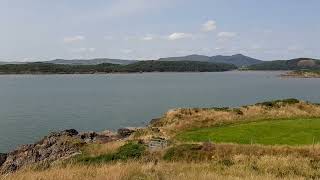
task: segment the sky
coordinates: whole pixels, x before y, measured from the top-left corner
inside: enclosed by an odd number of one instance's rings
[[[166,0],[0,0],[0,61],[39,61],[59,58],[70,59],[106,58],[135,59],[141,59],[146,60],[172,56],[181,56],[193,54],[210,55],[223,55],[242,54],[264,60],[290,59],[300,57],[320,58],[320,0],[314,0]]]

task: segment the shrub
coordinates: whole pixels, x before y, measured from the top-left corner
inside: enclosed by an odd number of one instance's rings
[[[280,107],[286,105],[290,105],[295,104],[300,102],[299,100],[292,98],[288,98],[290,99],[276,100],[272,101],[268,101],[260,103],[255,104],[258,105],[272,108],[273,107]]]
[[[144,145],[140,143],[135,143],[131,142],[127,144],[124,144],[126,145],[120,147],[117,153],[115,153],[115,159],[118,160],[122,160],[133,159],[140,158],[143,154],[145,150],[145,146]]]
[[[112,161],[122,160],[125,161],[131,159],[137,159],[141,157],[145,151],[145,146],[142,144],[134,142],[130,142],[122,146],[114,153],[110,153],[97,156],[93,157],[88,156],[84,155],[77,158],[78,162],[87,163],[106,163]]]

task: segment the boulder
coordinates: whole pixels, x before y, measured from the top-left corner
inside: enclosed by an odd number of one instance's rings
[[[150,127],[151,126],[154,125],[161,121],[161,118],[155,118],[153,119],[149,122]]]
[[[111,137],[112,136],[116,136],[116,133],[113,132],[109,130],[104,130],[106,131],[99,132],[98,135]]]
[[[7,158],[7,154],[1,153],[0,154],[0,168],[4,162],[5,162]]]
[[[124,138],[130,136],[134,131],[135,133],[135,130],[127,128],[121,128],[120,130],[119,128],[117,132],[120,137],[120,138]]]
[[[89,132],[84,132],[79,134],[80,138],[86,142],[86,143],[93,142],[94,142],[96,138],[98,135],[96,132],[91,131]]]

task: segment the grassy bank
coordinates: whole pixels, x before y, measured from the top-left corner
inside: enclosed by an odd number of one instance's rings
[[[290,157],[274,157],[266,156],[259,158],[238,155],[233,158],[236,164],[231,164],[220,162],[212,163],[204,162],[198,163],[176,162],[161,162],[157,164],[150,162],[148,163],[135,161],[133,162],[108,164],[103,164],[95,166],[73,165],[51,169],[44,171],[22,171],[6,177],[7,180],[24,179],[69,180],[75,179],[82,180],[92,179],[97,180],[151,180],[174,179],[180,180],[191,179],[203,179],[205,180],[220,179],[292,179],[317,178],[319,174],[312,166],[307,159],[301,159]]]
[[[216,142],[226,142],[244,144],[248,144],[252,143],[256,144],[275,145],[285,144],[290,145],[304,145],[318,143],[320,140],[320,119],[316,118],[312,119],[295,119],[263,121],[254,122],[223,126],[219,127],[204,128],[200,128],[182,132],[177,135],[177,139],[184,141],[189,141],[203,142],[207,141]]]

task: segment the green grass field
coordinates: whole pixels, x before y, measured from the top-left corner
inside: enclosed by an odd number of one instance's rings
[[[295,119],[281,120],[263,121],[246,123],[240,124],[228,125],[220,127],[216,127],[195,129],[187,131],[180,133],[176,136],[177,139],[183,141],[188,141],[201,142],[208,141],[222,143],[220,142],[235,143],[244,144],[248,144],[255,143],[253,144],[276,145],[306,145],[320,142],[320,118],[316,119]]]

